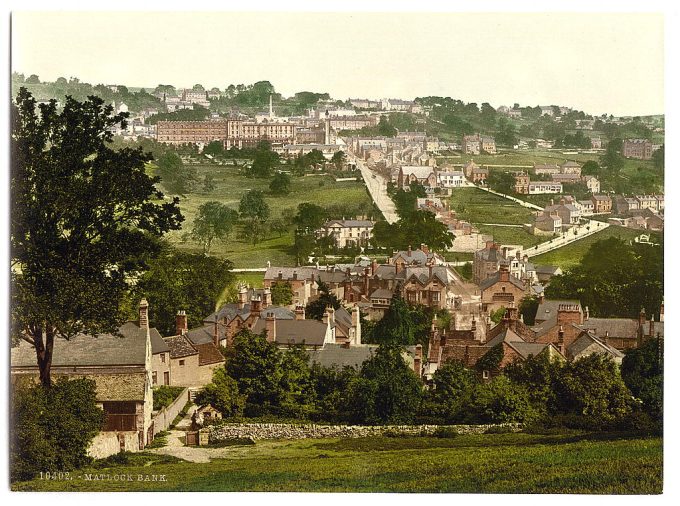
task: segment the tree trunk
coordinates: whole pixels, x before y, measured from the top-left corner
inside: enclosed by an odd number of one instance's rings
[[[48,325],[44,332],[42,327],[37,327],[35,328],[32,336],[35,344],[36,355],[39,372],[40,381],[42,385],[49,388],[51,385],[51,368],[53,352],[54,338],[54,330]],[[45,334],[45,339],[43,342],[43,333]]]

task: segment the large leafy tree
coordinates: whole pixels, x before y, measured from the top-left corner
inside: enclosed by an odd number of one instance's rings
[[[413,345],[416,340],[416,325],[411,316],[411,311],[408,305],[401,296],[398,289],[392,298],[389,309],[385,314],[383,318],[376,323],[371,339],[379,344]]]
[[[216,201],[209,201],[200,206],[191,231],[191,236],[202,244],[204,254],[208,254],[215,239],[221,240],[226,238],[232,230],[234,224],[238,218],[238,212]]]
[[[245,168],[247,177],[259,177],[264,178],[269,177],[273,169],[279,163],[279,155],[271,150],[271,145],[266,141],[261,141],[257,146],[255,151],[253,163]]]
[[[639,348],[628,351],[623,359],[621,367],[621,374],[624,381],[635,397],[641,400],[643,410],[652,416],[658,422],[662,421],[663,413],[663,341],[657,337],[647,341]]]
[[[164,335],[175,335],[175,317],[178,310],[186,310],[190,328],[201,324],[206,315],[214,311],[216,302],[226,286],[233,282],[234,277],[231,271],[232,265],[230,261],[208,256],[181,252],[166,246],[163,250],[150,264],[150,268],[139,280],[135,289],[138,297],[143,295],[148,299],[150,307],[150,321]]]
[[[276,173],[269,185],[270,192],[274,195],[288,195],[291,191],[291,179],[289,175],[282,172]]]
[[[477,376],[473,371],[466,369],[460,361],[447,361],[439,367],[433,376],[433,387],[426,392],[424,405],[422,411],[425,416],[436,416],[446,423],[458,423],[465,419],[466,410],[470,403],[472,394],[478,382]]]
[[[262,222],[266,222],[270,215],[270,209],[264,198],[263,192],[259,190],[251,190],[244,194],[239,203],[239,211],[241,218],[251,223],[257,221]]]
[[[21,89],[12,108],[11,221],[12,336],[23,338],[34,345],[42,384],[49,387],[54,340],[59,337],[68,338],[80,332],[97,333],[114,330],[123,319],[120,302],[128,291],[130,280],[145,268],[144,257],[158,249],[154,238],[179,227],[182,220],[177,199],[166,202],[156,186],[160,179],[146,175],[145,164],[152,158],[140,149],[110,149],[112,126],[125,123],[127,114],[113,115],[113,107],[105,105],[102,99],[93,96],[81,103],[67,96],[62,112],[58,112],[56,101],[36,107],[36,101],[27,90]]]
[[[172,151],[168,151],[157,160],[158,172],[161,178],[163,185],[171,194],[184,195],[190,192],[194,187],[198,180],[196,169],[190,166],[185,166],[182,160],[178,154]]]
[[[321,281],[317,281],[318,285],[318,291],[319,295],[317,299],[308,303],[305,309],[306,318],[311,319],[322,320],[324,314],[326,310],[326,308],[331,307],[338,310],[341,306],[341,302],[330,290],[329,286],[325,283]]]

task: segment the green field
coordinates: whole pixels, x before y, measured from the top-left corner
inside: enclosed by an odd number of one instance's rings
[[[618,226],[610,226],[602,231],[552,251],[531,258],[531,261],[536,264],[544,264],[558,266],[564,271],[574,266],[579,264],[581,260],[593,243],[613,237],[617,237],[628,242],[646,231],[640,230],[633,230]]]
[[[335,206],[349,206],[356,208],[370,209],[372,202],[363,181],[349,182],[336,182],[329,176],[292,177],[292,191],[289,195],[277,197],[268,195],[270,179],[247,178],[236,166],[198,165],[197,170],[200,182],[208,172],[214,176],[215,189],[210,192],[202,192],[200,183],[197,190],[181,199],[180,207],[185,219],[182,230],[170,233],[168,238],[180,249],[192,252],[201,252],[200,246],[193,242],[182,242],[182,235],[191,229],[195,216],[200,205],[209,201],[218,201],[238,210],[239,202],[244,193],[251,189],[257,189],[265,192],[265,198],[270,208],[270,220],[280,218],[283,210],[287,209],[296,210],[299,203],[310,202],[326,207]],[[266,239],[255,245],[240,241],[235,230],[226,241],[215,243],[211,251],[211,255],[231,260],[235,267],[265,267],[268,260],[274,265],[295,266],[295,261],[290,250],[293,243],[293,233],[292,229],[280,237],[275,233],[270,233]]]
[[[70,481],[33,480],[14,484],[13,489],[28,491],[288,491],[311,492],[435,492],[628,494],[657,494],[662,492],[662,439],[604,434],[541,435],[521,434],[458,435],[451,438],[417,437],[271,441],[259,441],[253,446],[233,446],[226,449],[225,458],[216,459],[207,464],[196,464],[152,454],[134,454],[126,465],[98,466],[74,472]],[[165,475],[167,482],[137,482],[139,475]],[[85,474],[109,475],[112,479],[103,481],[85,481]],[[113,481],[113,475],[130,475],[133,481]]]
[[[531,210],[503,197],[475,188],[467,187],[455,189],[450,199],[451,209],[456,211],[457,217],[468,221],[474,224],[486,223],[493,224],[515,224],[520,225],[533,222],[533,214]]]

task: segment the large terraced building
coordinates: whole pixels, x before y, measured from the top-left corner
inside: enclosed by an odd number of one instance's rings
[[[188,144],[207,144],[213,141],[221,141],[226,149],[234,147],[240,148],[253,146],[263,139],[275,144],[294,144],[296,140],[296,125],[285,122],[264,122],[260,123],[250,120],[228,119],[221,119],[217,120],[193,121],[158,121],[156,135],[156,141],[175,145]]]

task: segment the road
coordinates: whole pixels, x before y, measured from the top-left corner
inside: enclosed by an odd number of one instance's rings
[[[611,225],[607,223],[593,220],[586,220],[583,223],[571,229],[560,237],[551,239],[536,246],[525,250],[525,254],[529,257],[536,256],[559,248],[604,230]],[[510,200],[530,209],[539,210],[543,210],[540,206],[522,200],[484,187],[478,186],[478,188]]]
[[[359,168],[373,201],[382,213],[386,221],[391,224],[395,223],[398,219],[394,203],[387,193],[387,182],[383,176],[370,170],[363,161],[356,157],[349,149],[347,153],[349,160]]]

